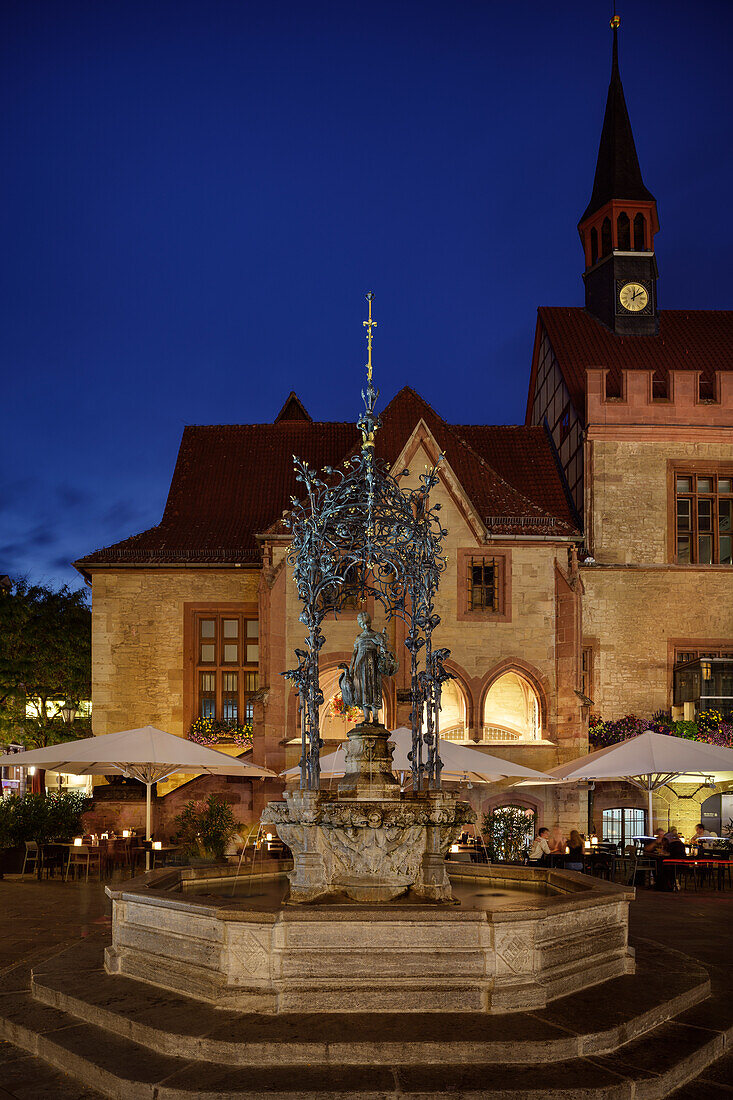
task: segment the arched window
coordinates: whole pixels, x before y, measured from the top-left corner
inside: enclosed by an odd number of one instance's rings
[[[363,719],[363,715],[360,709],[356,708],[349,709],[344,707],[339,684],[339,679],[342,673],[340,668],[322,670],[319,679],[319,684],[324,696],[324,703],[320,710],[320,731],[322,739],[341,741],[348,737],[348,730]],[[383,710],[380,717],[385,722],[385,711]],[[383,693],[383,700],[386,707],[386,700]]]
[[[642,251],[646,249],[646,221],[643,214],[639,213],[634,217],[634,250],[638,251]]]
[[[646,828],[646,817],[644,809],[619,807],[603,809],[602,814],[602,839],[613,843],[625,845],[636,837],[643,836]]]
[[[595,264],[598,258],[598,235],[597,230],[594,226],[590,232],[591,258],[591,263]]]
[[[602,224],[601,231],[601,252],[604,257],[612,252],[611,222],[609,218],[605,218]]]
[[[631,228],[629,219],[625,212],[621,212],[618,217],[617,222],[617,246],[619,250],[628,251],[631,249],[631,243],[630,232]]]
[[[466,702],[460,686],[457,680],[453,679],[448,681],[443,685],[441,695],[440,730],[440,736],[446,740],[455,741],[465,741],[468,737],[468,732],[466,726]]]
[[[498,741],[537,740],[542,738],[539,700],[533,687],[525,677],[513,671],[505,673],[494,681],[485,697],[483,719],[483,739],[489,741]]]

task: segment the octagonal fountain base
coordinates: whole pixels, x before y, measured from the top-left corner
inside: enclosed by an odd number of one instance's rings
[[[634,960],[627,940],[628,906],[634,891],[572,872],[541,868],[454,865],[450,872],[458,905],[431,904],[410,895],[391,903],[355,904],[342,894],[322,904],[290,905],[283,902],[287,886],[283,876],[257,876],[243,885],[249,896],[232,897],[233,869],[163,869],[106,892],[113,898],[113,941],[105,956],[106,972],[121,974],[225,1007],[265,1013],[318,1012],[509,1012],[541,1007],[553,999],[634,970]]]

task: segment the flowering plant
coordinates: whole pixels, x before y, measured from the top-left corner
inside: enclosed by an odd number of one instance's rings
[[[330,716],[345,719],[347,723],[351,723],[355,722],[360,718],[362,713],[359,707],[345,705],[341,692],[337,694],[330,699],[328,706],[328,712]]]
[[[733,747],[733,722],[724,720],[719,712],[712,710],[700,712],[697,722],[687,721],[674,721],[668,713],[658,710],[650,720],[641,719],[633,715],[628,715],[615,721],[604,721],[600,715],[591,715],[589,726],[589,743],[591,748],[598,749],[622,742],[647,730],[659,733],[708,743],[723,747]]]
[[[195,720],[188,733],[188,739],[196,743],[207,746],[211,746],[221,743],[232,743],[247,748],[252,748],[253,733],[251,724],[232,726],[215,719],[199,717]]]
[[[639,734],[648,728],[649,723],[633,715],[628,715],[621,719],[614,721],[605,721],[598,715],[591,715],[589,730],[589,743],[594,748],[604,748],[624,741]]]

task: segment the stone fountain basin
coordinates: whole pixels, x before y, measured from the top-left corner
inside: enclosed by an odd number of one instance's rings
[[[122,888],[105,888],[113,901],[112,943],[105,955],[106,970],[225,1007],[271,1014],[295,1012],[512,1012],[541,1007],[556,998],[634,971],[634,955],[628,944],[628,906],[634,890],[574,872],[545,868],[447,863],[452,883],[469,898],[489,897],[490,901],[459,904],[414,902],[409,897],[377,905],[334,899],[322,904],[288,905],[278,900],[285,867],[252,878],[250,896],[232,896],[235,867],[162,869],[133,879]]]

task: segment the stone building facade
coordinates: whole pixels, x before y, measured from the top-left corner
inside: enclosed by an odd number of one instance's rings
[[[449,425],[416,392],[405,388],[385,407],[377,451],[394,471],[418,470],[446,455],[439,496],[443,511],[448,559],[437,606],[442,621],[436,641],[452,650],[441,725],[446,735],[545,771],[586,751],[589,712],[613,719],[671,709],[674,665],[709,654],[733,657],[733,372],[733,311],[659,310],[654,239],[659,227],[655,198],[643,183],[620,78],[615,29],[612,70],[591,201],[578,224],[585,262],[585,307],[540,307],[531,366],[526,421],[524,426]],[[297,761],[298,702],[282,675],[303,639],[298,603],[278,522],[296,488],[292,454],[317,467],[341,464],[358,444],[355,425],[314,421],[292,393],[273,423],[186,428],[161,524],[75,564],[92,585],[94,732],[152,723],[185,737],[198,717],[253,725],[253,760],[278,772]],[[480,811],[511,803],[535,811],[547,824],[587,827],[587,794],[577,788],[520,787],[508,792],[504,783],[467,792]],[[321,662],[324,706],[322,734],[329,748],[345,737],[348,720],[338,713],[338,664],[351,656],[358,606],[330,624]],[[242,820],[253,820],[283,785],[269,781],[228,790]],[[644,797],[631,787],[608,785],[594,796],[598,830],[603,810],[640,811]],[[405,660],[385,693],[383,718],[391,728],[407,723]],[[666,793],[658,798],[658,821],[677,815]],[[390,642],[404,655],[400,623],[390,623]],[[684,817],[699,814],[700,798],[684,802]],[[212,781],[198,780],[182,788],[197,794]],[[158,802],[178,805],[173,784]]]
[[[336,465],[346,458],[358,441],[355,426],[314,424],[293,394],[273,424],[186,430],[164,517],[159,526],[77,563],[92,583],[94,675],[92,684],[96,734],[149,722],[185,737],[202,716],[253,721],[253,760],[280,773],[298,759],[299,701],[282,675],[304,637],[298,599],[277,520],[295,488],[292,453]],[[454,677],[444,698],[443,726],[447,736],[485,746],[492,752],[544,770],[576,756],[587,744],[587,710],[579,696],[582,587],[575,548],[580,536],[548,433],[541,427],[450,426],[412,390],[404,390],[384,409],[378,449],[393,469],[418,471],[444,453],[443,477],[436,494],[448,534],[445,545],[448,562],[435,607],[442,619],[435,641],[451,650],[449,667]],[[349,659],[356,631],[357,605],[329,621],[321,663],[324,696],[323,737],[330,749],[345,737],[348,723],[329,706],[338,692],[339,663]],[[408,676],[403,623],[383,623],[379,608],[367,603],[377,629],[385,625],[402,664],[386,689],[383,718],[393,728],[409,721]],[[564,817],[566,825],[577,824],[584,811],[577,793],[560,803],[548,789],[520,799],[546,817]],[[245,782],[249,794],[236,803],[245,819],[254,819],[283,784]],[[223,480],[217,497],[209,477],[224,453],[239,472],[235,484]],[[480,810],[501,798],[501,786],[471,792]],[[222,514],[233,515],[224,551],[217,525]],[[262,451],[279,456],[263,482]],[[193,792],[208,789],[213,780],[203,779],[189,785]],[[248,515],[246,487],[261,513]],[[167,793],[158,804],[178,805]]]

